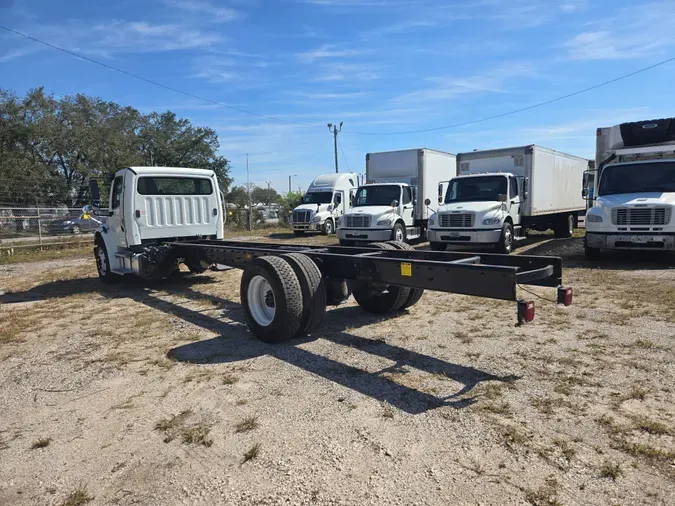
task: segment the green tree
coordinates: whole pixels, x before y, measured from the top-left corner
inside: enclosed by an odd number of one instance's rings
[[[302,203],[303,193],[299,192],[288,192],[281,198],[280,207],[280,212],[279,217],[281,221],[285,223],[289,223],[289,218],[293,209]]]
[[[251,194],[251,199],[254,205],[257,204],[262,204],[269,205],[273,203],[278,203],[282,197],[272,188],[262,188],[257,186],[252,189]]]

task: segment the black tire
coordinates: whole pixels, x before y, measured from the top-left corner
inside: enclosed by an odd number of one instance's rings
[[[406,230],[404,226],[400,223],[395,223],[392,232],[391,240],[393,241],[400,242],[405,242],[406,240]],[[397,237],[402,237],[402,239],[397,241]]]
[[[598,248],[593,248],[588,246],[586,238],[584,241],[584,248],[585,258],[589,261],[595,262],[601,260],[601,250]]]
[[[71,229],[72,234],[77,235],[78,235],[81,233],[81,229],[79,225],[73,225]]]
[[[503,254],[510,254],[513,249],[513,227],[511,223],[505,222],[502,228],[502,232],[499,241],[497,245],[497,252]]]
[[[102,283],[109,284],[118,283],[122,281],[122,276],[116,274],[111,271],[109,256],[104,242],[100,237],[95,240],[94,252],[99,278]]]
[[[295,237],[300,237],[304,235],[305,231],[301,230],[294,230],[293,234],[294,232]]]
[[[554,232],[554,236],[557,238],[568,238],[572,237],[575,225],[574,215],[570,214],[559,219],[555,227]]]
[[[401,310],[411,307],[417,303],[421,298],[424,293],[424,289],[414,288],[410,288],[410,294],[407,299],[401,307]],[[388,243],[400,250],[416,251],[414,247],[408,244],[395,241],[392,241]]]
[[[194,274],[200,274],[206,271],[210,266],[210,264],[204,260],[200,259],[186,259],[184,262],[190,272]]]
[[[327,303],[327,295],[323,277],[321,272],[318,267],[311,258],[303,254],[297,253],[290,253],[282,256],[289,264],[293,269],[301,285],[303,301],[303,313],[301,322],[297,332],[296,336],[311,334],[318,330],[323,320],[325,314]]]
[[[447,244],[443,243],[435,242],[431,242],[430,241],[429,246],[432,251],[437,251],[441,252],[446,251],[447,247]]]
[[[410,294],[409,288],[392,285],[375,284],[363,281],[354,281],[352,284],[352,293],[357,303],[366,311],[375,314],[383,314],[392,313],[400,310],[407,301]],[[385,250],[392,250],[396,249],[391,243],[377,243],[370,243],[369,246],[379,248]]]
[[[322,234],[325,235],[332,235],[335,231],[335,230],[332,219],[327,219],[324,223],[323,227],[322,228]]]
[[[298,278],[290,264],[281,257],[271,256],[254,258],[252,265],[245,269],[241,279],[240,290],[240,296],[245,318],[252,333],[260,340],[267,343],[281,343],[291,338],[297,333],[302,321],[303,313],[303,304],[302,289]],[[262,277],[269,283],[275,309],[274,316],[268,325],[259,324],[253,316],[249,302],[249,293],[250,283],[258,276]]]

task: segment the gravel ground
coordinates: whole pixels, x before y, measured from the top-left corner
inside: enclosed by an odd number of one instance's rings
[[[238,294],[239,271],[212,272],[148,286],[101,286],[91,259],[0,266],[0,384],[0,504],[38,505],[83,504],[183,504],[488,505],[675,504],[675,408],[673,351],[675,344],[675,270],[661,259],[617,258],[600,266],[585,265],[579,239],[533,243],[520,251],[564,256],[566,282],[575,288],[575,305],[564,309],[537,298],[537,320],[516,329],[514,304],[428,291],[417,305],[397,317],[379,318],[363,313],[353,301],[328,311],[323,328],[315,337],[270,347],[253,339],[244,324]],[[554,298],[553,290],[533,289],[540,297]]]

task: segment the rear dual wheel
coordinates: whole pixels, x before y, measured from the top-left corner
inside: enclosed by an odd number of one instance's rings
[[[308,334],[316,331],[322,322],[326,306],[326,293],[321,272],[313,261],[305,255],[293,253],[281,256],[268,256],[256,258],[244,272],[241,279],[240,292],[245,318],[252,333],[263,342],[272,343],[283,342],[295,336]]]

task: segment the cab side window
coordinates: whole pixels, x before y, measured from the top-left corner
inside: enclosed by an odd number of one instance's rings
[[[404,187],[403,190],[403,205],[410,204],[412,201],[412,197],[411,188],[409,187]]]
[[[119,176],[115,178],[113,185],[112,202],[111,201],[112,210],[116,209],[120,207],[122,194],[123,190],[123,176]]]
[[[518,180],[515,178],[511,177],[510,180],[510,188],[509,197],[510,199],[514,199],[519,196],[518,185]]]

